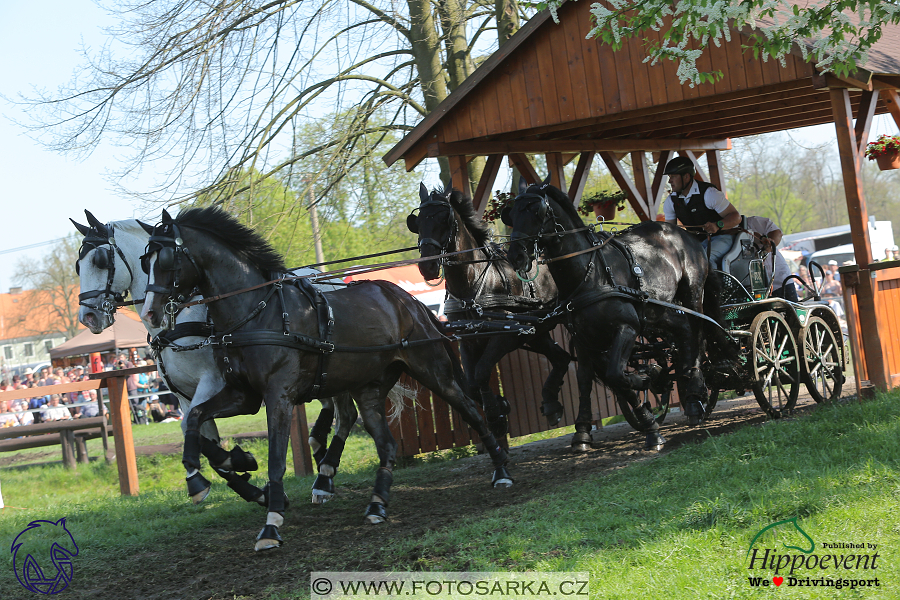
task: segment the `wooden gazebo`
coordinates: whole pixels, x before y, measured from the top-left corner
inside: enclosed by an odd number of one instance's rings
[[[873,115],[890,112],[900,125],[900,27],[887,26],[865,65],[849,78],[820,73],[802,58],[799,48],[787,56],[783,67],[776,61],[763,62],[741,47],[748,44],[747,36],[733,29],[730,42],[711,48],[697,64],[702,71],[721,71],[724,77],[716,84],[681,85],[671,62],[649,65],[638,41],[630,40],[618,51],[585,36],[590,29],[590,2],[567,2],[560,8],[558,25],[545,10],[533,18],[383,158],[389,166],[402,157],[408,171],[427,157],[447,157],[455,187],[471,192],[476,208],[484,209],[505,155],[529,183],[541,180],[526,155],[545,154],[553,185],[568,190],[569,198],[579,203],[591,163],[597,156],[604,161],[642,220],[656,218],[664,194],[661,168],[651,180],[648,167],[650,159],[662,165],[676,153],[696,159],[705,153],[710,173],[698,172],[698,177],[723,186],[718,159],[733,138],[833,122],[836,128],[852,237],[859,273],[843,277],[849,287],[848,306],[855,307],[854,351],[858,385],[885,389],[900,385],[900,270],[873,263],[867,231],[868,215],[859,175]],[[466,164],[475,156],[487,157],[481,180],[470,183]],[[566,181],[563,166],[578,157],[573,180]],[[621,161],[630,154],[632,169]]]

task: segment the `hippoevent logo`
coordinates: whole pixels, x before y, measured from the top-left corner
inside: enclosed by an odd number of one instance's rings
[[[748,579],[750,587],[832,587],[837,590],[882,586],[877,576],[879,554],[877,544],[866,542],[824,542],[818,545],[800,525],[795,517],[770,524],[758,532],[751,542],[747,554],[749,575]]]
[[[66,519],[62,518],[55,522],[40,520],[31,522],[14,540],[11,549],[16,577],[22,586],[30,591],[45,595],[56,594],[66,589],[73,576],[73,566],[72,559],[77,556],[79,551],[73,537],[66,527]]]

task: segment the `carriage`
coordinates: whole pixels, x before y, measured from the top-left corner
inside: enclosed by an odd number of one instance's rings
[[[776,282],[767,274],[765,261],[771,260],[774,273],[774,254],[765,254],[742,223],[731,251],[723,259],[723,268],[718,273],[722,287],[722,314],[728,334],[740,348],[740,356],[737,362],[723,362],[707,356],[703,364],[704,377],[710,391],[704,417],[711,415],[722,390],[752,391],[762,409],[773,419],[793,411],[802,383],[816,402],[826,402],[838,398],[845,379],[844,370],[846,360],[842,331],[838,317],[828,301],[822,299],[823,268],[815,262],[810,263],[811,285],[792,274],[782,284],[792,280],[798,283],[803,297],[799,303],[772,296]],[[632,355],[629,367],[638,372],[651,373],[655,370],[663,381],[643,394],[660,423],[668,411],[673,384],[662,365],[671,365],[672,346],[665,340],[640,338]],[[625,411],[626,418],[636,427],[629,412]]]

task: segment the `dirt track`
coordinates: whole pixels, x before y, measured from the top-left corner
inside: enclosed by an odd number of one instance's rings
[[[198,531],[178,547],[168,546],[162,551],[149,550],[137,556],[122,557],[115,577],[70,587],[68,595],[78,597],[170,599],[179,598],[240,598],[267,597],[263,590],[296,591],[308,586],[310,570],[386,570],[392,567],[383,547],[399,539],[416,540],[429,531],[463,518],[486,513],[498,507],[526,502],[574,478],[620,468],[636,460],[651,460],[659,453],[642,451],[644,436],[623,422],[595,432],[595,450],[582,454],[573,454],[569,447],[570,435],[512,448],[511,469],[518,484],[510,490],[494,491],[487,483],[491,471],[489,457],[481,455],[448,463],[443,477],[424,486],[405,485],[401,470],[395,480],[387,524],[375,527],[362,525],[362,513],[369,499],[370,487],[354,488],[338,483],[339,498],[322,507],[298,501],[288,511],[283,532],[289,541],[279,550],[254,554],[249,533],[259,523],[235,523]],[[683,414],[670,414],[663,428],[668,441],[665,451],[767,420],[751,395],[719,403],[709,423],[690,429]],[[435,549],[416,546],[406,560],[412,564],[424,556],[433,556]],[[800,415],[816,404],[803,392],[797,406]],[[855,391],[852,381],[844,384],[845,395]],[[347,563],[348,548],[357,559]]]

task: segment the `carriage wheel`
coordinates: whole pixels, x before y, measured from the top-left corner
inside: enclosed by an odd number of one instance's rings
[[[752,356],[749,365],[753,389],[758,403],[769,416],[777,418],[792,410],[796,403],[799,394],[800,376],[800,362],[794,337],[785,319],[775,312],[767,311],[756,316],[751,324],[752,344]]]
[[[841,356],[841,348],[838,344],[832,330],[824,320],[818,317],[811,317],[802,329],[800,334],[801,344],[801,371],[802,379],[812,397],[817,403],[835,400],[839,397],[844,381]]]
[[[647,406],[657,423],[661,425],[668,414],[672,387],[672,381],[667,379],[669,360],[664,352],[659,351],[658,346],[651,345],[645,337],[638,337],[636,345],[629,362],[628,370],[649,374],[655,380],[651,386],[657,390],[635,390],[641,406]],[[617,401],[625,419],[635,429],[639,431],[645,431],[650,428],[639,421],[632,406],[626,401],[617,397]],[[660,340],[656,337],[653,341],[659,344]]]

